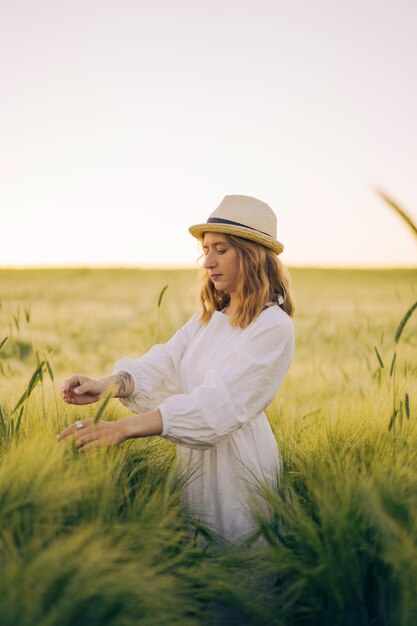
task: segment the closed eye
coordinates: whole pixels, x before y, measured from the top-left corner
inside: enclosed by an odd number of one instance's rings
[[[220,254],[224,254],[227,250],[228,249],[217,249],[216,252]],[[207,256],[209,251],[206,247],[203,251],[204,256]]]

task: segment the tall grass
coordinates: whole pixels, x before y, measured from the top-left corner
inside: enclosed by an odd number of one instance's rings
[[[55,433],[82,416],[114,420],[127,413],[116,401],[85,407],[70,406],[57,399],[55,387],[73,370],[99,376],[107,374],[118,357],[143,353],[160,333],[160,341],[166,340],[193,311],[193,272],[90,271],[0,272],[0,337],[10,337],[0,352],[0,400],[6,425],[23,410],[17,434],[0,432],[0,624],[62,625],[207,624],[209,614],[231,621],[259,625],[413,625],[417,622],[416,589],[417,504],[416,319],[408,310],[417,297],[417,271],[382,272],[294,270],[292,275],[300,312],[296,319],[297,352],[290,373],[268,413],[280,448],[284,470],[276,493],[259,486],[274,512],[271,520],[258,515],[259,533],[266,546],[250,550],[225,550],[180,509],[180,490],[185,479],[175,465],[173,445],[158,438],[128,441],[116,448],[80,455],[56,442]],[[397,406],[403,401],[404,421],[388,431],[393,399],[394,370]],[[164,284],[170,284],[155,328],[155,306]],[[62,288],[65,281],[72,283],[70,293]]]

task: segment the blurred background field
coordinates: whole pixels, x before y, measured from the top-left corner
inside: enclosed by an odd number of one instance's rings
[[[395,624],[414,625],[417,620],[417,400],[417,315],[411,316],[397,345],[393,338],[402,318],[417,298],[417,270],[335,270],[293,268],[291,274],[298,311],[295,317],[296,353],[289,374],[268,412],[283,457],[284,469],[279,493],[265,493],[274,511],[274,521],[259,520],[259,528],[267,542],[267,550],[218,554],[211,544],[204,552],[195,548],[193,539],[201,531],[181,514],[179,498],[182,477],[176,474],[173,445],[158,438],[125,442],[120,448],[80,456],[59,446],[54,437],[60,428],[78,418],[94,415],[97,406],[81,408],[65,405],[59,398],[60,381],[75,371],[97,377],[111,373],[115,361],[124,356],[139,356],[158,340],[165,341],[195,312],[197,296],[197,272],[192,270],[94,269],[0,270],[1,338],[9,336],[0,353],[0,402],[5,426],[18,416],[11,414],[39,361],[48,360],[51,368],[23,404],[19,432],[0,431],[0,610],[1,624],[207,624],[213,600],[219,600],[253,624]],[[274,582],[272,590],[247,594],[258,575]],[[128,413],[117,401],[112,401],[103,418],[116,419]],[[164,286],[169,285],[158,308],[158,298]],[[397,415],[389,429],[394,407]]]
[[[116,360],[123,356],[139,356],[158,340],[166,342],[196,309],[198,289],[197,272],[192,270],[88,269],[44,270],[0,270],[1,334],[13,337],[0,354],[5,383],[11,375],[13,384],[32,371],[34,362],[33,347],[49,357],[55,372],[65,377],[74,371],[100,377],[110,372]],[[297,308],[295,323],[297,346],[295,358],[290,373],[279,395],[286,414],[297,415],[304,405],[310,406],[316,393],[321,400],[352,391],[372,392],[374,388],[373,374],[378,364],[375,356],[374,345],[382,353],[391,354],[395,329],[407,309],[417,298],[417,270],[356,270],[292,269],[291,274]],[[417,347],[417,334],[415,324],[407,328],[401,343],[402,357],[411,362]],[[167,285],[159,311],[159,331],[157,302],[161,291]],[[26,323],[25,310],[30,313],[30,323]]]

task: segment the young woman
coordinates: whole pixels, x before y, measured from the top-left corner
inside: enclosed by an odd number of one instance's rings
[[[254,530],[255,524],[251,511],[254,490],[249,486],[258,480],[274,486],[279,473],[280,461],[277,445],[264,410],[271,403],[289,368],[294,353],[294,335],[291,317],[294,309],[287,273],[278,258],[284,247],[276,238],[276,216],[268,205],[252,197],[235,195],[226,197],[205,223],[190,227],[190,233],[202,242],[204,259],[199,311],[165,345],[156,345],[146,354],[136,359],[125,358],[117,362],[113,375],[97,380],[74,374],[63,383],[62,396],[67,403],[88,404],[112,393],[136,414],[114,422],[100,421],[95,426],[90,418],[78,421],[59,434],[58,439],[73,439],[81,453],[97,446],[118,444],[129,438],[159,435],[176,443],[181,467],[194,473],[183,493],[183,503],[188,512],[226,540],[234,543],[244,539]]]

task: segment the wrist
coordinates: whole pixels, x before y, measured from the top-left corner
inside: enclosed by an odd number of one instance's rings
[[[124,441],[133,437],[132,430],[132,426],[129,420],[129,417],[128,417],[118,420],[117,423],[120,428],[121,437],[121,441]]]
[[[125,398],[129,396],[133,393],[134,389],[134,382],[132,376],[128,373],[120,370],[117,374],[105,377],[99,380],[103,383],[104,387],[103,395],[111,392],[116,397],[121,398]]]
[[[157,409],[146,413],[129,416],[120,420],[122,431],[125,439],[152,436],[162,434],[163,427],[162,418],[159,410]]]

